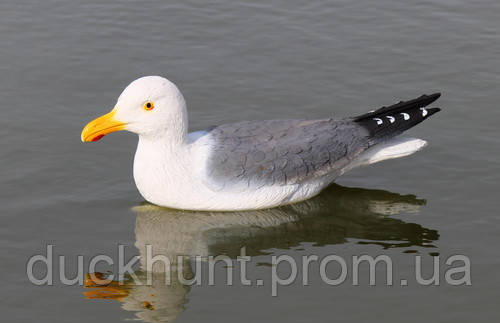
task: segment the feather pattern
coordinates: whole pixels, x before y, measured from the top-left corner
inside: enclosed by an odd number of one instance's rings
[[[334,172],[338,172],[354,158],[368,148],[368,131],[359,125],[349,120],[341,120],[325,119],[323,120],[284,120],[250,121],[224,125],[213,128],[209,134],[212,142],[211,153],[208,159],[207,169],[211,170],[209,177],[217,183],[224,183],[225,188],[240,185],[254,188],[266,185],[293,185]]]

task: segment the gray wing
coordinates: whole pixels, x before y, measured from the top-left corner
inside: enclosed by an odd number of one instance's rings
[[[218,126],[209,130],[211,146],[211,153],[208,159],[208,165],[210,181],[217,184],[219,188],[228,188],[237,185],[244,185],[248,187],[260,187],[266,185],[287,185],[301,183],[309,179],[340,171],[345,166],[356,156],[368,148],[368,133],[364,128],[349,120],[340,120],[324,119],[322,120],[281,120],[249,121]]]

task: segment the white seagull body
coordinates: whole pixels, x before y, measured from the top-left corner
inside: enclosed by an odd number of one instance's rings
[[[109,113],[89,123],[82,132],[82,141],[96,141],[108,133],[119,130],[128,130],[139,134],[139,141],[134,161],[134,177],[138,190],[147,201],[165,207],[194,210],[241,210],[269,208],[301,201],[314,196],[348,170],[381,161],[410,155],[424,147],[426,142],[419,139],[393,138],[399,134],[440,110],[424,108],[438,98],[439,94],[427,96],[380,109],[355,118],[310,120],[284,120],[250,121],[218,126],[202,131],[188,133],[187,109],[183,96],[174,84],[162,77],[150,76],[133,81],[121,94],[114,109]]]

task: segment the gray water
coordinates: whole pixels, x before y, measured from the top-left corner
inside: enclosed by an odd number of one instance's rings
[[[133,319],[151,322],[197,322],[202,321],[245,322],[366,322],[491,322],[499,320],[498,291],[500,284],[498,185],[500,179],[499,96],[500,81],[500,2],[492,0],[473,1],[433,0],[410,4],[399,1],[185,1],[177,3],[154,1],[60,1],[8,0],[0,2],[0,159],[1,320],[5,322],[116,322]],[[305,203],[266,211],[209,214],[159,209],[145,204],[135,187],[132,176],[133,155],[137,138],[129,133],[113,134],[94,144],[81,144],[79,136],[84,123],[110,109],[124,86],[139,76],[161,74],[177,84],[187,100],[191,130],[201,129],[212,125],[249,119],[341,117],[355,115],[383,105],[437,91],[444,93],[437,103],[444,110],[407,133],[430,141],[427,149],[406,159],[393,160],[349,173],[321,195]],[[118,261],[118,245],[124,245],[127,257],[142,254],[147,243],[169,255],[225,254],[234,259],[243,245],[252,259],[247,268],[249,279],[263,279],[264,286],[243,286],[236,277],[233,287],[224,285],[225,266],[216,266],[216,285],[186,286],[177,281],[167,287],[159,278],[152,286],[139,286],[130,282],[117,287],[67,286],[60,282],[57,256],[65,255],[67,277],[76,276],[78,254],[84,257],[86,274],[90,258],[103,253]],[[377,286],[370,286],[367,266],[362,268],[359,285],[353,287],[351,273],[345,283],[333,287],[322,282],[318,265],[311,265],[308,287],[301,280],[278,288],[278,297],[270,296],[271,257],[286,254],[300,263],[303,255],[338,255],[349,261],[353,255],[391,256],[396,277],[393,286],[386,286],[383,266],[377,268]],[[54,286],[37,286],[29,282],[25,269],[30,255],[45,254],[47,244],[54,245]],[[445,260],[456,253],[470,258],[472,286],[453,286],[444,282]],[[439,256],[441,282],[438,286],[422,286],[415,281],[415,256],[422,256],[424,278],[432,275],[434,256]],[[117,268],[101,263],[98,270],[115,273]],[[35,277],[43,277],[45,266],[35,265]],[[279,266],[282,277],[287,277],[287,263]],[[135,271],[140,278],[146,274],[137,264]],[[333,263],[327,273],[335,279],[335,267]],[[408,279],[408,286],[401,286],[400,278]]]

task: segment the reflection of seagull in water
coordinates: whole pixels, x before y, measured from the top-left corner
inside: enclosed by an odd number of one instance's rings
[[[239,255],[241,246],[246,248],[246,254],[251,256],[267,254],[266,250],[273,248],[286,249],[298,246],[303,242],[313,242],[318,245],[347,243],[347,239],[356,239],[363,243],[380,245],[385,248],[433,247],[432,243],[439,238],[437,231],[389,217],[396,214],[417,212],[426,202],[411,195],[401,195],[380,190],[370,190],[333,185],[316,197],[304,202],[272,209],[243,212],[203,212],[181,211],[163,208],[148,204],[135,207],[137,215],[135,231],[136,235],[136,245],[141,256],[141,269],[136,272],[137,276],[144,281],[146,267],[145,263],[147,246],[152,245],[152,255],[165,255],[174,263],[178,255],[191,256],[226,255],[233,259]],[[154,277],[152,286],[134,284],[133,279],[126,280],[123,285],[113,282],[107,286],[97,286],[88,280],[85,294],[89,298],[114,298],[121,301],[125,310],[136,311],[139,318],[147,322],[171,322],[182,312],[188,300],[189,287],[182,284],[177,280],[177,274],[170,274],[172,280],[169,285],[164,284],[164,267],[161,262],[153,265]],[[187,278],[193,274],[188,259],[184,257],[183,276]],[[172,270],[178,269],[172,265]]]
[[[410,155],[425,146],[426,142],[419,139],[395,138],[399,134],[421,122],[440,109],[426,107],[438,98],[439,94],[425,95],[413,100],[382,108],[356,117],[341,119],[248,121],[217,126],[209,129],[188,134],[187,112],[184,98],[175,85],[166,79],[156,76],[148,76],[134,81],[124,90],[111,112],[89,123],[82,132],[82,141],[96,141],[112,131],[127,130],[139,134],[139,142],[134,162],[134,178],[139,191],[146,200],[157,205],[181,209],[200,210],[241,210],[269,208],[305,200],[314,196],[348,170],[381,161]]]

